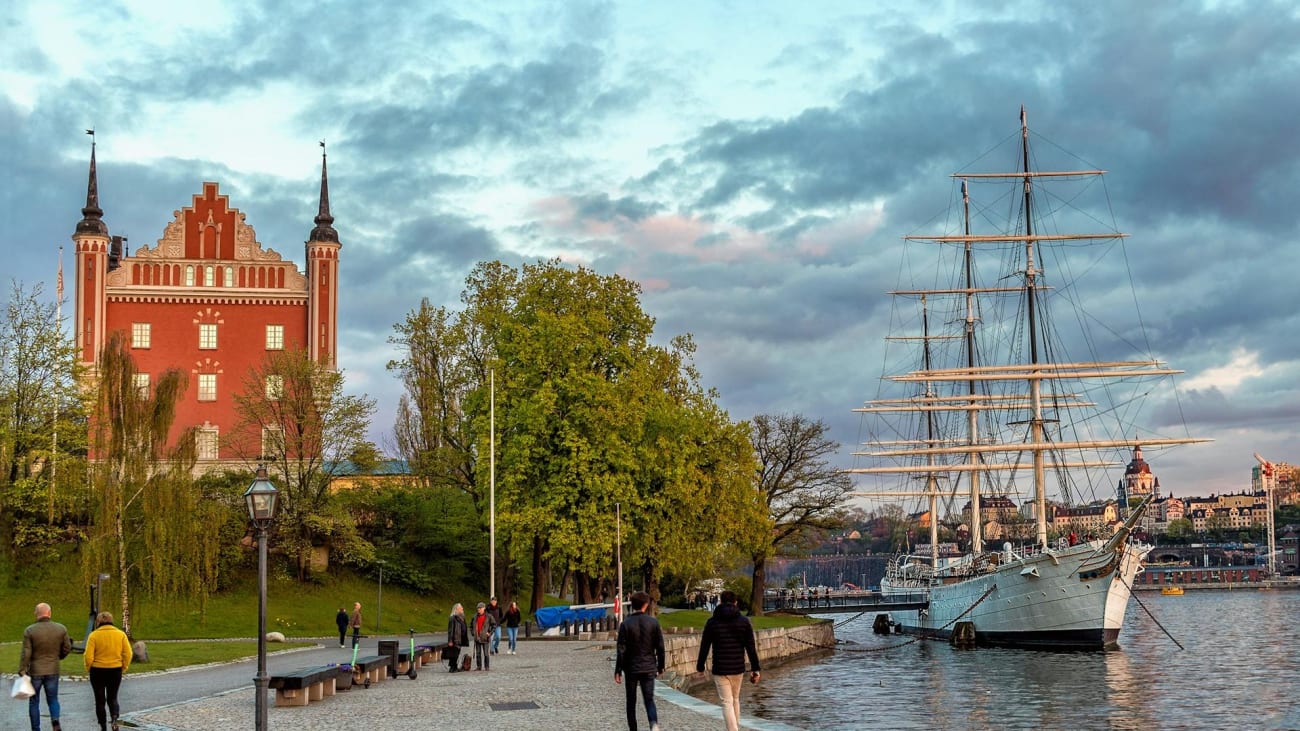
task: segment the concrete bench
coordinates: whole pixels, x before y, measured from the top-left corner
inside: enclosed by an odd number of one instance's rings
[[[376,655],[370,656],[358,657],[352,664],[354,680],[354,685],[361,685],[368,688],[371,683],[381,682],[387,675],[387,669],[390,663],[390,657],[386,655]]]
[[[321,666],[300,669],[293,672],[270,676],[268,687],[276,690],[275,706],[305,706],[311,701],[320,700],[327,696],[335,696],[338,671],[336,666]]]

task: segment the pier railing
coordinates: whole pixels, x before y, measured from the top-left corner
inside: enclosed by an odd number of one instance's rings
[[[923,592],[908,594],[895,594],[883,595],[879,592],[846,590],[842,591],[767,595],[764,600],[764,612],[778,611],[797,614],[840,613],[860,612],[876,610],[881,611],[922,609],[929,606],[928,595]]]

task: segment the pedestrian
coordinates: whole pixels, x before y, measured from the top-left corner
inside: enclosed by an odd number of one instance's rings
[[[128,668],[133,657],[130,641],[125,633],[113,625],[114,618],[110,612],[104,611],[96,616],[96,627],[87,638],[84,654],[84,664],[88,673],[94,696],[96,717],[101,731],[107,731],[105,705],[111,718],[111,731],[120,731],[118,693],[122,678]]]
[[[506,627],[508,638],[508,654],[513,655],[517,655],[517,636],[521,618],[521,613],[516,601],[512,601],[510,607],[504,612],[504,622]]]
[[[711,648],[713,653],[712,675],[722,708],[727,731],[738,731],[740,714],[740,695],[745,666],[745,655],[749,658],[751,683],[757,683],[760,677],[760,667],[752,624],[740,611],[735,593],[729,590],[722,593],[720,605],[704,626],[696,666],[697,672],[703,672]]]
[[[340,648],[345,647],[347,630],[350,622],[349,616],[343,607],[339,607],[336,617],[336,623],[339,635],[340,643]]]
[[[490,653],[493,655],[498,654],[501,634],[501,626],[503,618],[503,610],[498,603],[497,597],[491,596],[486,612],[494,619],[494,634],[491,643]]]
[[[352,630],[352,647],[356,648],[359,643],[362,624],[361,603],[356,601],[349,621],[349,625]]]
[[[476,609],[476,615],[471,621],[470,633],[474,641],[474,647],[475,669],[485,671],[490,670],[490,644],[494,635],[495,622],[491,615],[486,612],[486,603],[479,602]]]
[[[452,608],[448,623],[447,635],[448,639],[448,646],[449,672],[459,672],[459,664],[460,648],[468,646],[469,642],[468,631],[462,605],[458,602]]]
[[[18,673],[29,675],[36,693],[29,698],[29,713],[32,731],[40,731],[40,699],[43,688],[53,731],[60,731],[60,705],[58,697],[59,677],[59,662],[71,652],[72,644],[65,626],[52,620],[52,612],[49,603],[37,603],[34,610],[35,622],[24,629]]]
[[[655,678],[661,676],[664,670],[666,657],[662,631],[658,621],[645,612],[652,598],[646,592],[636,592],[630,596],[632,613],[619,625],[614,679],[616,683],[623,683],[622,675],[627,674],[626,691],[626,713],[630,731],[637,731],[636,694],[639,686],[651,731],[659,731],[654,694]]]

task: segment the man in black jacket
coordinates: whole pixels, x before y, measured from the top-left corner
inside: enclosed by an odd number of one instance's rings
[[[664,672],[666,656],[662,630],[657,620],[645,612],[651,598],[646,592],[635,592],[630,598],[632,613],[620,624],[618,632],[616,661],[614,677],[616,683],[623,683],[622,675],[627,674],[626,695],[626,712],[630,731],[637,731],[636,702],[636,692],[639,685],[652,731],[659,731],[656,706],[654,700],[654,680]]]
[[[751,682],[757,683],[760,676],[760,664],[756,649],[754,632],[749,621],[739,610],[735,593],[731,591],[724,591],[721,596],[721,603],[707,622],[703,631],[696,667],[697,672],[703,672],[709,651],[713,650],[712,674],[722,707],[726,728],[730,731],[737,731],[739,727],[741,686],[745,669],[745,656],[748,655],[751,673]]]

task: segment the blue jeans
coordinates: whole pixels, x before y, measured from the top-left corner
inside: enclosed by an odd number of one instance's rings
[[[494,627],[494,632],[491,644],[491,654],[497,654],[501,636],[501,626]]]
[[[39,711],[42,688],[44,688],[45,696],[52,720],[57,720],[60,715],[60,706],[58,698],[58,692],[59,678],[58,674],[31,676],[31,681],[36,692],[29,700],[29,713],[32,731],[40,731],[40,715]]]
[[[624,680],[626,692],[626,711],[628,724],[630,731],[637,731],[636,696],[638,685],[640,688],[643,702],[645,706],[648,720],[652,728],[657,722],[657,710],[654,699],[655,673],[642,673],[640,674],[628,674]]]
[[[508,650],[512,653],[516,651],[518,627],[507,627],[508,641]]]

